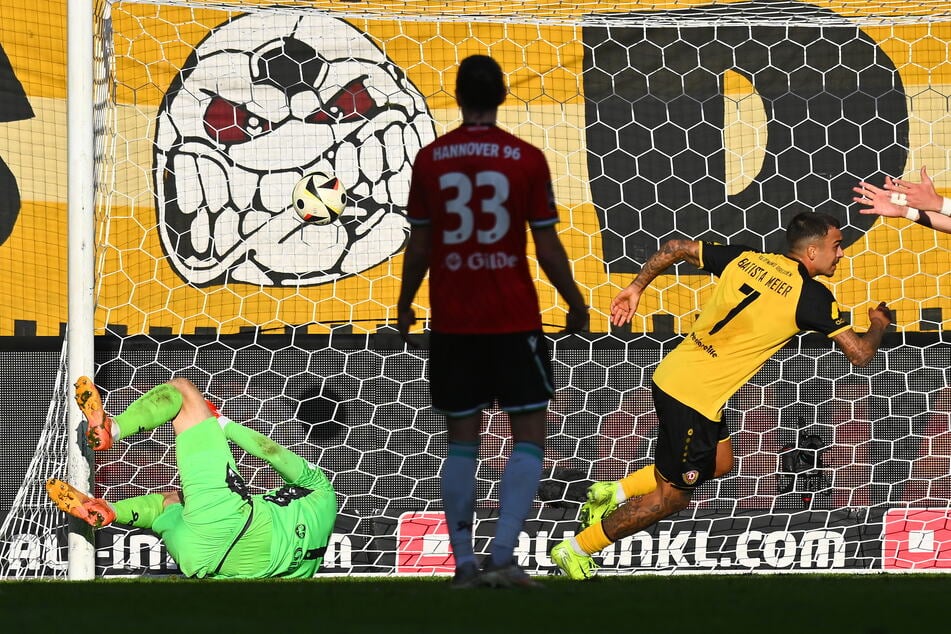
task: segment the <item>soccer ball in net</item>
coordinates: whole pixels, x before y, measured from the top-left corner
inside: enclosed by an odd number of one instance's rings
[[[292,195],[292,203],[299,216],[305,221],[320,225],[327,224],[337,219],[346,206],[346,193],[343,185],[337,177],[321,173],[310,173],[302,177],[294,187]]]

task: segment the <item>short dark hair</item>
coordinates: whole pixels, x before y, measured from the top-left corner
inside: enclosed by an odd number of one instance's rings
[[[456,93],[460,106],[480,110],[488,110],[496,108],[504,102],[507,92],[504,76],[500,65],[491,57],[484,55],[472,55],[462,60],[457,74],[456,87]]]
[[[786,240],[789,250],[795,250],[804,246],[805,242],[821,239],[827,234],[830,228],[841,229],[841,222],[836,218],[828,214],[817,212],[802,212],[793,217],[786,228]]]

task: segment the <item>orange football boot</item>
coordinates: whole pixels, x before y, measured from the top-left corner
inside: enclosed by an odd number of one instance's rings
[[[89,377],[81,376],[75,384],[75,399],[87,421],[86,441],[89,447],[95,451],[102,451],[107,450],[113,446],[112,427],[112,421],[103,409],[101,397],[93,382]]]
[[[114,522],[116,518],[116,514],[114,510],[104,499],[92,498],[65,482],[57,479],[49,479],[46,483],[47,494],[60,510],[68,514],[84,521],[95,528],[101,528]]]

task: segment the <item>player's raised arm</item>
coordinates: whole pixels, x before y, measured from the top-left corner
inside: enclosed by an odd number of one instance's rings
[[[267,436],[249,427],[237,423],[225,417],[218,416],[218,421],[227,438],[249,454],[267,462],[280,476],[286,484],[297,485],[301,476],[311,468],[305,459],[294,452],[280,445]]]
[[[860,334],[850,328],[833,337],[833,339],[851,363],[858,367],[865,367],[871,362],[881,343],[884,334],[887,328],[893,321],[893,314],[883,301],[877,306],[869,310],[870,328],[864,333]]]
[[[698,240],[672,239],[662,244],[660,249],[647,260],[634,280],[615,297],[611,305],[611,323],[616,326],[624,325],[632,319],[636,311],[641,294],[654,279],[672,265],[682,261],[688,262],[696,266],[700,266],[700,248]]]

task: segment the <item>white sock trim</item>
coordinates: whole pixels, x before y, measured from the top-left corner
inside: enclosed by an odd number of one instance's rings
[[[578,543],[576,537],[572,536],[568,541],[575,553],[582,556],[591,556],[583,550]]]
[[[616,484],[615,497],[615,501],[619,504],[624,502],[627,498],[623,487],[619,480]]]

